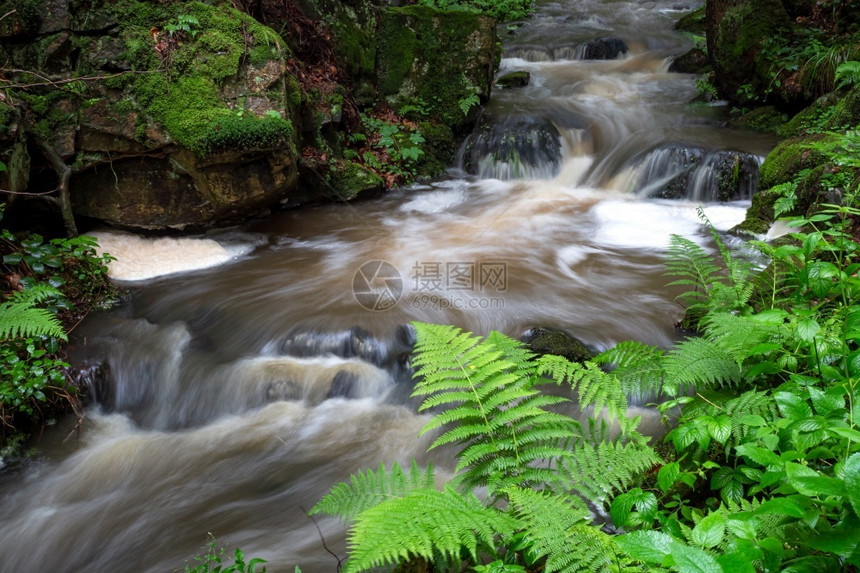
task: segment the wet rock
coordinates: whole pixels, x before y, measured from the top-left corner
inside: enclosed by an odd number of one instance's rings
[[[627,44],[621,39],[609,37],[602,37],[589,41],[583,45],[581,59],[586,60],[608,60],[615,59],[629,51]]]
[[[485,114],[473,133],[467,139],[463,147],[461,163],[466,171],[484,178],[513,179],[535,177],[549,178],[555,175],[560,167],[562,156],[561,135],[553,123],[546,118],[534,116],[521,116],[495,117]]]
[[[300,332],[291,335],[281,343],[280,349],[283,354],[299,357],[308,357],[332,355],[344,358],[357,358],[374,365],[379,366],[383,364],[385,355],[383,344],[371,333],[359,327],[354,327],[347,331],[337,332]]]
[[[729,150],[708,151],[701,147],[672,144],[657,148],[638,161],[638,179],[633,191],[647,196],[668,199],[687,199],[697,201],[727,201],[750,198],[758,187],[759,173],[759,162],[756,156],[746,153]]]
[[[455,132],[474,122],[479,106],[472,105],[469,113],[464,113],[463,102],[474,98],[474,104],[486,102],[490,96],[498,53],[495,21],[491,18],[468,12],[444,11],[424,6],[416,5],[396,8],[380,8],[380,20],[377,36],[377,84],[380,96],[396,110],[409,106],[422,106],[428,111],[428,117],[448,125]]]
[[[792,20],[786,11],[781,0],[726,0],[707,2],[705,19],[708,54],[715,72],[716,85],[722,98],[736,104],[747,104],[749,90],[739,91],[742,86],[748,85],[754,94],[761,95],[772,92],[771,98],[781,99],[785,103],[792,103],[803,96],[794,89],[798,86],[798,82],[780,82],[780,87],[773,92],[774,80],[771,74],[772,64],[764,47],[769,37],[782,36],[792,27]]]
[[[706,74],[710,69],[710,63],[705,52],[698,48],[693,48],[687,52],[673,59],[669,67],[669,72],[697,74]]]
[[[546,327],[536,327],[531,329],[524,335],[523,340],[532,351],[540,355],[549,354],[562,356],[573,362],[582,363],[594,357],[596,353],[585,344],[575,337],[562,330]]]
[[[348,398],[352,395],[352,390],[358,380],[357,374],[346,371],[339,371],[332,380],[330,389],[325,399],[337,398],[338,397]]]
[[[518,71],[505,74],[499,77],[496,81],[496,85],[500,87],[522,87],[528,85],[530,81],[530,73],[526,71]]]

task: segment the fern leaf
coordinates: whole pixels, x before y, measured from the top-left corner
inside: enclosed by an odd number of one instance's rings
[[[574,490],[587,499],[598,501],[609,501],[618,492],[624,491],[647,471],[659,464],[661,460],[650,446],[634,443],[602,442],[596,445],[582,444],[573,449],[572,456],[563,461],[561,471],[564,477],[566,487]]]
[[[473,495],[459,493],[449,487],[442,491],[431,489],[416,489],[401,497],[387,500],[359,514],[348,535],[349,557],[343,569],[344,573],[359,572],[407,561],[415,556],[430,560],[439,555],[445,558],[458,560],[465,550],[477,562],[479,543],[493,546],[496,536],[509,536],[522,525],[518,520],[492,507],[486,507]]]
[[[674,347],[665,357],[664,362],[667,383],[679,390],[690,387],[717,387],[736,384],[741,378],[741,370],[736,357],[727,352],[711,341],[703,338],[690,338]]]
[[[533,556],[546,558],[545,571],[549,573],[570,573],[578,571],[597,572],[610,571],[614,561],[615,545],[611,537],[596,527],[589,525],[591,516],[584,503],[575,496],[534,491],[520,488],[509,488],[506,492],[518,518],[526,523],[527,541],[531,543],[530,552]]]
[[[595,357],[594,363],[612,367],[611,375],[617,379],[623,392],[628,396],[654,395],[662,388],[664,373],[662,362],[664,352],[658,348],[635,341],[623,341]]]
[[[46,309],[36,307],[36,305],[49,299],[63,296],[60,292],[54,288],[47,285],[37,285],[30,289],[19,292],[0,304],[0,340],[19,337],[27,337],[44,335],[67,340],[66,334],[60,322],[54,313]]]
[[[600,370],[598,366],[591,362],[587,362],[583,365],[571,362],[561,356],[549,355],[543,355],[537,361],[537,372],[541,375],[548,376],[558,384],[567,383],[578,395],[581,411],[593,406],[595,412],[599,412],[605,408],[611,419],[619,419],[625,416],[627,408],[626,394],[618,379]]]
[[[423,472],[414,460],[408,476],[395,461],[390,472],[386,471],[384,464],[381,464],[377,471],[369,470],[351,475],[349,484],[342,482],[337,484],[310,510],[309,515],[319,514],[339,517],[345,522],[349,522],[362,512],[388,499],[402,497],[416,489],[432,489],[434,485],[434,473],[432,464]]]
[[[706,302],[712,286],[718,279],[719,269],[714,262],[712,257],[699,245],[694,242],[679,235],[671,234],[666,263],[667,275],[679,278],[666,286],[693,286],[692,290],[685,291],[676,297],[689,308],[693,308]]]
[[[506,484],[519,482],[535,485],[548,478],[547,470],[539,468],[570,454],[561,444],[577,435],[577,423],[567,416],[547,411],[547,408],[567,400],[561,397],[544,395],[532,387],[539,374],[533,356],[519,343],[496,332],[483,339],[449,326],[413,323],[416,332],[415,365],[417,382],[412,396],[425,396],[419,409],[440,408],[439,412],[424,426],[420,433],[442,430],[430,449],[446,444],[459,444],[457,471],[463,472],[462,483],[464,487],[488,486],[491,493]]]

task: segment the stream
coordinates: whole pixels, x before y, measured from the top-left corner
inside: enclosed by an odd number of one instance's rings
[[[599,351],[627,338],[668,347],[679,335],[672,324],[683,315],[663,266],[671,232],[713,247],[696,209],[701,205],[714,227],[724,232],[742,220],[756,181],[748,180],[729,202],[718,200],[716,166],[729,154],[752,173],[775,141],[723,128],[728,112],[722,105],[688,104],[698,95],[693,76],[668,72],[669,60],[693,44],[672,28],[677,19],[702,1],[559,0],[538,2],[536,17],[518,26],[499,26],[504,49],[500,73],[528,71],[528,86],[496,89],[481,123],[446,176],[358,203],[317,206],[278,213],[253,226],[179,240],[103,234],[103,245],[123,261],[140,257],[118,277],[132,299],[117,310],[90,316],[75,332],[72,357],[76,364],[106,364],[90,390],[94,399],[80,428],[62,420],[41,438],[39,460],[0,481],[0,571],[166,572],[182,568],[188,559],[205,551],[208,533],[227,548],[267,560],[269,572],[330,573],[338,563],[324,548],[345,557],[344,526],[334,519],[310,520],[305,514],[332,485],[354,472],[394,461],[428,463],[427,440],[415,437],[428,418],[415,412],[408,361],[411,320],[452,324],[482,335],[494,329],[518,338],[539,326],[563,329]],[[628,49],[612,60],[582,60],[586,43],[601,38],[622,39]],[[452,460],[433,454],[439,476],[451,475]],[[663,191],[672,180],[684,197],[668,199]],[[212,267],[188,270],[207,261],[205,249],[214,247]],[[644,421],[659,432],[654,415]]]

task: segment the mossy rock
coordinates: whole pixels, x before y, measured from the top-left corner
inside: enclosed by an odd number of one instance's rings
[[[681,31],[703,36],[705,35],[705,5],[681,17],[675,24],[675,29]]]
[[[525,344],[534,352],[540,355],[549,354],[561,356],[573,362],[582,363],[593,358],[596,354],[592,349],[573,336],[562,330],[545,327],[536,327],[528,331],[524,338]]]
[[[407,105],[422,107],[429,112],[428,118],[449,125],[456,131],[463,128],[470,119],[463,109],[463,104],[474,98],[485,103],[489,97],[497,61],[498,50],[495,23],[491,18],[468,12],[451,12],[418,5],[395,8],[381,8],[377,48],[377,84],[380,96],[397,111]]]
[[[748,95],[739,94],[740,86],[749,85],[755,94],[761,97],[772,88],[771,63],[763,52],[764,43],[769,37],[783,35],[792,27],[793,23],[780,0],[725,0],[707,2],[705,19],[708,54],[716,75],[716,85],[722,97],[736,104],[747,104]],[[786,101],[794,100],[791,96],[780,92],[774,95]]]
[[[712,69],[706,53],[701,48],[692,48],[692,49],[674,58],[669,68],[670,72],[697,74],[706,74]]]
[[[802,138],[794,138],[781,142],[769,153],[761,167],[759,188],[767,189],[780,184],[793,181],[800,172],[806,169],[812,169],[818,165],[826,162],[824,155],[809,144],[814,143],[824,143],[833,136],[823,135],[816,135]]]
[[[417,162],[415,168],[416,173],[419,178],[433,177],[442,174],[451,165],[455,152],[455,138],[451,128],[446,125],[425,121],[418,124],[419,129],[425,139],[425,143],[421,147],[424,153]]]
[[[774,202],[782,196],[777,192],[766,189],[753,195],[750,208],[747,210],[744,221],[732,228],[731,232],[735,234],[760,236],[767,233],[774,221]]]
[[[781,133],[789,119],[788,115],[782,112],[773,106],[764,106],[751,109],[739,116],[732,119],[730,123],[731,127],[738,129],[744,129],[764,133]]]
[[[361,165],[347,160],[338,160],[328,173],[326,177],[328,183],[340,199],[347,201],[359,198],[369,198],[377,195],[385,189],[385,183],[378,175]]]
[[[506,88],[521,87],[528,85],[530,81],[531,74],[526,71],[516,71],[514,72],[507,73],[499,77],[496,81],[497,86]]]

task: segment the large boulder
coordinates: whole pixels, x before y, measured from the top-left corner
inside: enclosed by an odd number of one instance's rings
[[[288,49],[277,33],[229,6],[214,6],[200,2],[158,5],[134,1],[111,2],[99,1],[40,2],[32,0],[17,4],[38,5],[37,23],[13,22],[0,31],[6,34],[4,46],[15,67],[63,76],[64,90],[52,87],[22,91],[22,127],[29,141],[54,151],[71,169],[69,188],[75,213],[129,228],[157,229],[199,227],[245,218],[287,197],[297,181],[297,135],[292,123],[299,88],[287,70]],[[33,171],[45,168],[45,162],[31,144]],[[75,77],[94,77],[100,81],[73,81]]]
[[[769,93],[775,84],[770,60],[765,50],[765,43],[773,36],[784,35],[792,26],[792,21],[781,0],[707,0],[705,18],[708,54],[715,73],[716,85],[722,97],[734,103],[741,104],[747,103],[751,96]],[[788,101],[797,95],[781,90],[772,95]]]
[[[376,66],[379,95],[396,111],[407,109],[421,109],[427,117],[449,125],[455,132],[473,121],[480,103],[485,103],[489,97],[499,56],[494,19],[469,12],[445,11],[418,5],[412,6],[381,8],[379,29],[377,35],[377,57]]]

